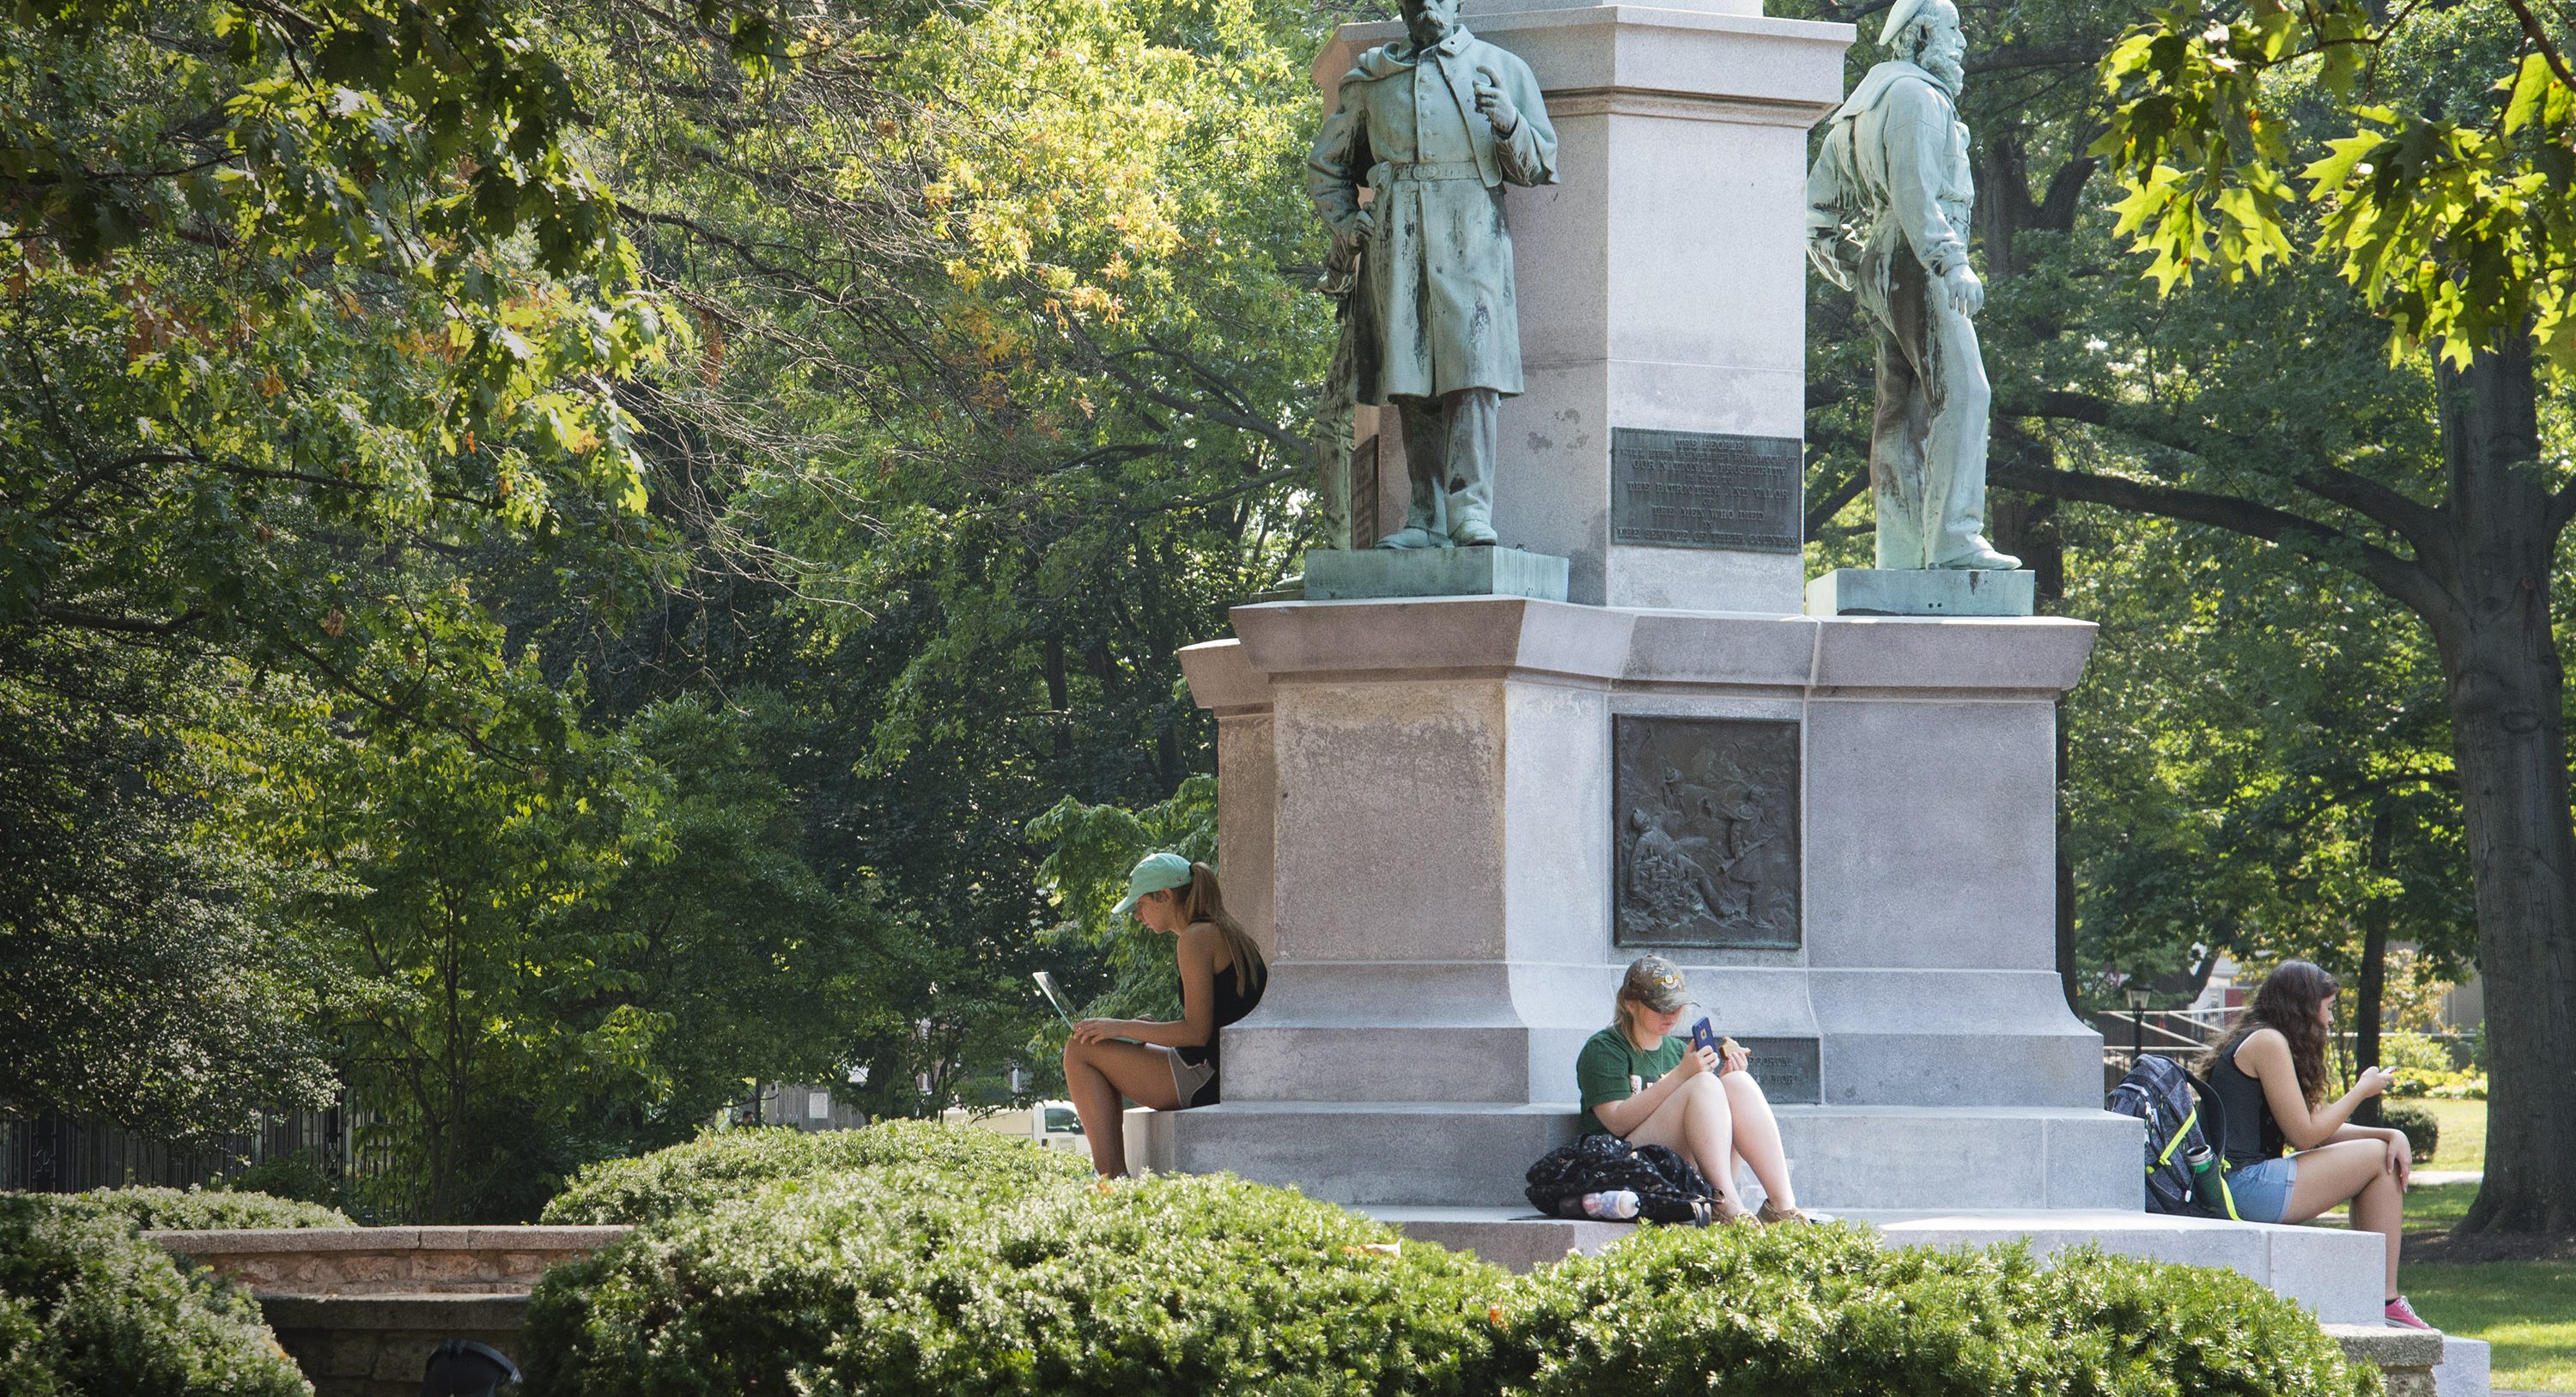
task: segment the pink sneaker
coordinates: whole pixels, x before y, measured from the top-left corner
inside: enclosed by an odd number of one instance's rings
[[[2429,1331],[2433,1328],[2415,1313],[2406,1297],[2400,1295],[2387,1303],[2384,1309],[2385,1321],[2391,1325]]]

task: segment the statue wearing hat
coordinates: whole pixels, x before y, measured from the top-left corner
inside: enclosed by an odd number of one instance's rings
[[[1380,547],[1421,548],[1494,544],[1492,474],[1498,446],[1500,398],[1523,390],[1512,247],[1501,186],[1553,184],[1556,141],[1534,76],[1520,57],[1471,35],[1457,20],[1458,0],[1401,0],[1408,38],[1369,49],[1341,80],[1337,104],[1312,145],[1307,186],[1313,204],[1332,232],[1338,258],[1358,258],[1350,296],[1350,395],[1357,403],[1398,407],[1413,493],[1404,526],[1378,542]]]
[[[1973,320],[1983,305],[1984,288],[1968,261],[1967,231],[1974,194],[1966,131],[1954,103],[1963,78],[1964,38],[1954,0],[1895,0],[1879,38],[1895,55],[1874,67],[1829,119],[1808,183],[1810,258],[1822,276],[1855,294],[1877,337],[1877,385],[1869,464],[1879,569],[2013,569],[2020,560],[1997,551],[1983,535],[1989,391]]]

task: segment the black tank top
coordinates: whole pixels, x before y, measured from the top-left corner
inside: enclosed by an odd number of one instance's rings
[[[1237,966],[1230,965],[1214,973],[1215,1029],[1220,1030],[1246,1017],[1259,1003],[1266,989],[1267,966],[1255,964],[1247,976],[1239,976]],[[1204,1065],[1221,1074],[1220,1033],[1212,1032],[1209,1041],[1201,1047],[1181,1047],[1174,1050],[1182,1061],[1193,1066]],[[1213,1076],[1186,1105],[1212,1105],[1220,1099],[1221,1076]],[[1238,980],[1249,978],[1249,992],[1239,987]]]
[[[2287,1142],[2269,1106],[2261,1083],[2236,1065],[2235,1054],[2242,1051],[2242,1042],[2234,1049],[2215,1060],[2209,1078],[2225,1116],[2225,1139],[2222,1150],[2227,1168],[2232,1170],[2282,1155]]]

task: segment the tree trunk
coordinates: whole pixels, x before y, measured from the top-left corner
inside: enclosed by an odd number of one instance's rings
[[[2517,338],[2511,349],[2478,357],[2466,371],[2439,370],[2444,452],[2452,480],[2446,513],[2455,529],[2446,557],[2429,559],[2458,607],[2432,624],[2447,678],[2478,923],[2490,1077],[2485,1175],[2479,1196],[2459,1228],[2465,1232],[2534,1232],[2576,1228],[2576,918],[2571,918],[2571,874],[2576,874],[2576,851],[2563,724],[2564,676],[2551,625],[2550,585],[2557,530],[2538,471],[2537,393],[2526,340]]]
[[[2386,956],[2392,915],[2392,898],[2375,895],[2363,914],[2364,939],[2354,1017],[2355,1039],[2354,1066],[2356,1073],[2381,1063],[2381,1028],[2385,991]],[[2385,877],[2390,866],[2393,818],[2391,802],[2383,796],[2374,813],[2369,852],[2369,867],[2375,875]],[[2382,1124],[2381,1099],[2371,1096],[2352,1115],[2353,1123],[2373,1127]]]

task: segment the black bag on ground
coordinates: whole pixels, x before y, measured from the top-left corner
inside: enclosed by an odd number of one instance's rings
[[[2237,1218],[2220,1151],[2225,1138],[2223,1106],[2215,1091],[2170,1058],[2145,1054],[2106,1098],[2106,1109],[2145,1122],[2145,1205],[2148,1210],[2166,1214]]]
[[[1627,1189],[1639,1195],[1641,1217],[1660,1223],[1693,1223],[1707,1220],[1713,1209],[1713,1192],[1704,1176],[1677,1152],[1660,1145],[1635,1146],[1607,1132],[1589,1134],[1540,1158],[1526,1173],[1526,1195],[1535,1208],[1554,1217],[1584,1219],[1581,1199],[1586,1194]]]

